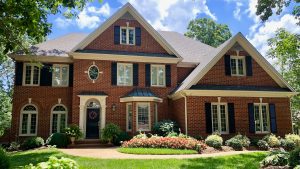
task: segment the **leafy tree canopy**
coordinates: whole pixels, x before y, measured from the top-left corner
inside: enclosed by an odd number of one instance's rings
[[[281,73],[287,82],[298,92],[300,92],[300,34],[294,34],[287,31],[281,28],[277,30],[275,36],[267,41],[270,48],[267,53],[267,56],[276,60],[276,63],[279,67]],[[300,128],[300,95],[292,97],[292,115],[294,123],[296,128]]]
[[[81,10],[85,7],[86,3],[93,0],[2,0],[0,3],[0,62],[7,58],[7,53],[14,52],[20,50],[29,52],[27,51],[29,43],[34,43],[43,41],[46,36],[51,32],[51,28],[52,24],[48,22],[48,15],[51,14],[63,13],[67,17],[71,17],[76,16],[77,11]]]
[[[185,34],[185,36],[196,39],[208,45],[215,47],[219,46],[221,44],[230,38],[232,35],[229,29],[228,25],[216,23],[214,20],[206,18],[201,18],[190,21],[190,22],[188,26],[188,30]]]
[[[278,15],[280,15],[283,9],[283,8],[289,6],[292,2],[293,6],[293,10],[292,13],[298,20],[298,24],[300,24],[300,4],[299,6],[300,0],[258,0],[256,15],[260,16],[261,20],[264,21],[268,20],[269,17],[273,15],[273,11],[274,12]]]

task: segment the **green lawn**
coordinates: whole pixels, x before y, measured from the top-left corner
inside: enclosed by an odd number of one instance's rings
[[[158,148],[118,148],[118,151],[122,153],[131,154],[139,154],[162,155],[167,155],[190,154],[197,154],[199,153],[195,150],[186,150],[176,149]]]
[[[19,168],[30,163],[36,164],[39,162],[46,161],[49,156],[64,157],[68,157],[78,162],[78,163],[82,169],[112,169],[116,168],[125,169],[130,169],[134,168],[143,169],[154,169],[158,168],[163,169],[196,169],[201,168],[210,169],[243,169],[241,168],[254,169],[259,168],[259,162],[265,157],[266,153],[253,153],[238,155],[222,157],[207,158],[191,159],[184,159],[180,160],[176,159],[152,160],[138,160],[115,159],[111,160],[103,159],[85,158],[66,155],[62,153],[56,149],[46,149],[44,150],[32,150],[23,152],[13,153],[10,154],[12,168]]]

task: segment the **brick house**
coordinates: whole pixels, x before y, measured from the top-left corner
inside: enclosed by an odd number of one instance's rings
[[[52,133],[59,132],[69,124],[78,124],[84,133],[84,138],[99,138],[102,129],[109,123],[114,123],[120,126],[123,131],[133,134],[139,131],[150,131],[155,122],[165,119],[171,119],[178,122],[182,132],[194,136],[205,136],[217,130],[225,136],[237,133],[247,134],[249,136],[258,136],[271,132],[280,135],[292,132],[290,105],[290,98],[296,93],[277,72],[246,39],[240,32],[216,48],[206,45],[175,32],[161,31],[156,31],[130,4],[126,4],[91,34],[71,34],[36,45],[32,49],[32,56],[16,55],[11,55],[16,64],[16,70],[13,103],[13,115],[11,133],[11,138],[34,136],[40,136],[46,138]],[[43,63],[42,67],[38,67],[37,63]]]

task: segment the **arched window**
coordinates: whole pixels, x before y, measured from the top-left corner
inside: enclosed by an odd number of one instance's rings
[[[36,135],[37,133],[37,121],[38,111],[36,106],[31,104],[30,105],[26,105],[21,111],[21,115],[20,120],[21,123],[20,128],[20,135]]]
[[[52,108],[51,117],[51,133],[57,133],[62,132],[65,128],[67,124],[67,109],[62,105],[57,105]]]
[[[100,108],[100,106],[99,102],[95,101],[96,100],[92,100],[88,102],[87,107],[88,108]]]

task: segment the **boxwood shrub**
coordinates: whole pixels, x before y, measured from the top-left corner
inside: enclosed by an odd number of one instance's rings
[[[26,139],[25,139],[23,143],[21,144],[21,148],[25,150],[32,149],[40,147],[44,145],[44,139],[40,137],[30,137]]]
[[[269,147],[273,147],[271,148],[276,147],[280,147],[280,140],[273,134],[268,134],[270,135],[266,135],[265,138],[264,136],[262,140],[266,141],[268,143]]]
[[[231,147],[236,150],[242,150],[244,146],[245,147],[249,147],[250,143],[250,141],[248,137],[247,137],[239,134],[235,136],[225,142],[226,145]]]
[[[55,146],[59,148],[65,148],[67,147],[69,143],[69,139],[67,135],[68,134],[62,133],[54,133],[50,135],[50,137],[46,140],[46,144],[49,145]]]
[[[205,143],[209,146],[217,149],[221,148],[222,144],[223,146],[223,141],[222,137],[217,134],[213,134],[209,136],[205,139]]]

